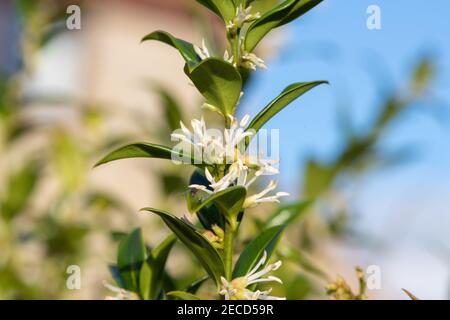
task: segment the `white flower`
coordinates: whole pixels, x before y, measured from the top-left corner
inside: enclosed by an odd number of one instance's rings
[[[262,59],[258,57],[253,53],[246,53],[242,56],[242,60],[241,65],[246,68],[249,69],[254,70],[258,67],[262,69],[267,69],[267,67],[263,59]]]
[[[247,197],[245,200],[243,207],[246,208],[254,207],[260,203],[269,202],[274,202],[279,203],[279,198],[287,196],[289,196],[289,193],[285,192],[278,192],[274,195],[269,196],[265,196],[270,192],[273,191],[277,186],[276,182],[272,180],[265,189],[260,192],[260,193]]]
[[[250,6],[246,8],[245,8],[243,4],[240,4],[236,9],[236,14],[232,21],[230,21],[227,25],[227,29],[232,32],[240,28],[242,28],[245,23],[251,22],[261,17],[261,14],[258,12],[254,14],[251,13],[252,7]]]
[[[211,56],[207,47],[206,46],[205,39],[202,39],[202,46],[201,48],[195,45],[194,44],[194,49],[197,54],[201,59],[202,60],[204,60],[211,57]]]
[[[171,134],[172,139],[181,141],[184,144],[182,149],[188,154],[192,156],[192,152],[197,158],[201,158],[206,164],[222,164],[225,151],[222,138],[218,131],[216,130],[207,129],[204,119],[202,118],[199,120],[195,119],[191,121],[192,132],[186,127],[182,121],[180,121],[181,130],[176,131]]]
[[[195,119],[191,121],[192,132],[185,126],[183,122],[180,122],[181,129],[171,134],[172,139],[184,142],[183,151],[190,151],[186,153],[197,155],[195,157],[201,159],[207,164],[220,164],[224,165],[233,163],[237,157],[238,151],[245,149],[244,139],[253,135],[253,133],[244,131],[249,119],[247,114],[239,124],[234,117],[230,116],[231,125],[229,129],[222,131],[215,129],[208,129],[203,118],[199,120]]]
[[[226,300],[285,300],[285,298],[270,296],[272,289],[270,289],[263,291],[258,290],[254,291],[247,289],[247,287],[253,284],[265,282],[275,282],[282,283],[280,278],[273,276],[263,277],[267,274],[278,269],[282,263],[281,261],[271,264],[260,270],[260,268],[266,261],[268,255],[265,250],[263,256],[253,269],[249,273],[242,277],[236,278],[228,282],[224,277],[221,277],[222,285],[218,294],[224,295]]]
[[[134,293],[128,291],[122,288],[117,287],[108,283],[105,281],[103,281],[103,285],[108,289],[117,294],[114,296],[108,296],[104,299],[107,300],[133,300],[135,296]]]
[[[173,139],[181,141],[183,145],[183,151],[189,151],[186,153],[194,153],[196,159],[202,159],[202,161],[212,167],[205,167],[205,176],[209,183],[208,186],[195,184],[190,185],[189,188],[200,190],[208,194],[212,194],[222,191],[231,186],[242,186],[248,189],[259,177],[267,175],[275,175],[279,173],[278,169],[274,166],[278,161],[264,159],[262,156],[254,156],[246,154],[246,138],[252,137],[254,132],[244,130],[248,124],[250,118],[248,114],[239,121],[234,117],[229,116],[230,127],[223,131],[217,132],[217,130],[207,129],[204,119],[191,121],[192,132],[180,121],[181,129],[171,135]],[[256,194],[247,196],[243,205],[244,208],[249,208],[265,202],[279,202],[279,198],[289,195],[284,192],[280,192],[269,195],[278,185],[272,180],[265,189]],[[227,166],[227,170],[223,176],[219,177],[213,175],[210,169],[219,168],[216,166]],[[218,169],[223,170],[223,167]]]

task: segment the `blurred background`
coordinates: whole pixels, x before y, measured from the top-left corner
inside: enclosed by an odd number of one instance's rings
[[[223,53],[224,42],[221,23],[193,0],[71,1],[43,0],[0,0],[0,299],[77,299],[102,299],[106,293],[101,281],[109,281],[108,264],[114,261],[117,242],[123,233],[142,225],[147,243],[156,244],[168,232],[157,219],[137,213],[140,207],[159,207],[181,215],[187,212],[183,201],[190,170],[159,161],[127,160],[92,169],[98,159],[114,146],[135,141],[167,142],[179,118],[188,120],[201,115],[201,98],[182,72],[183,62],[176,51],[158,43],[138,43],[149,32],[160,29],[197,44],[205,37],[209,47]],[[239,113],[254,115],[290,83],[325,79],[332,84],[308,93],[271,121],[266,128],[280,129],[281,146],[280,189],[291,192],[290,200],[315,199],[302,219],[289,233],[282,255],[288,262],[282,276],[287,284],[281,293],[292,299],[326,298],[323,287],[339,274],[356,286],[354,266],[379,265],[381,272],[381,289],[368,291],[369,298],[406,299],[400,289],[405,288],[421,298],[448,299],[450,294],[450,219],[448,214],[450,201],[450,64],[450,20],[445,16],[450,4],[444,0],[435,0],[429,3],[418,0],[325,0],[322,4],[283,30],[276,32],[258,48],[258,55],[266,59],[270,69],[256,72],[249,80]],[[195,278],[196,267],[180,245],[168,261],[172,275],[183,283]],[[83,285],[79,291],[66,288],[68,265],[80,265]],[[71,3],[81,7],[81,30],[68,30],[66,9]],[[369,5],[378,5],[381,15],[381,30],[370,30],[366,25]],[[267,205],[252,212],[255,221],[276,209]],[[257,0],[253,3],[262,13],[278,1]]]

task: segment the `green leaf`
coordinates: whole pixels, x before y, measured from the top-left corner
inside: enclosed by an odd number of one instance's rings
[[[251,129],[257,131],[262,128],[264,124],[268,122],[270,119],[287,106],[302,95],[315,87],[322,84],[329,83],[326,81],[313,81],[315,82],[300,83],[296,83],[289,86],[283,90],[281,94],[277,97],[268,105],[260,112],[256,116],[251,122],[248,127],[247,130]]]
[[[136,229],[129,235],[120,242],[118,253],[117,266],[121,277],[124,283],[124,289],[135,292],[139,292],[139,276],[141,268],[147,257],[147,251],[143,237],[140,229]]]
[[[191,70],[185,67],[185,72],[192,81],[195,86],[204,97],[206,99],[206,103],[218,109],[224,116],[234,114],[235,109],[239,101],[242,89],[242,79],[240,74],[233,65],[223,60],[215,58],[207,58]]]
[[[222,18],[225,23],[227,23],[233,19],[235,15],[235,6],[233,2],[233,0],[197,0],[197,2],[201,4],[218,15],[218,16]]]
[[[323,1],[324,0],[287,0],[281,4],[266,13],[252,24],[250,26],[246,34],[245,41],[245,50],[251,53],[261,40],[272,30],[288,23],[298,18],[310,10]]]
[[[151,251],[147,260],[143,264],[140,271],[140,295],[144,300],[153,299],[157,299],[163,286],[164,274],[165,265],[170,252],[177,239],[174,235],[169,235],[163,242],[153,249]]]
[[[233,273],[233,278],[240,277],[246,275],[257,263],[262,257],[265,250],[267,253],[267,257],[266,264],[271,256],[283,232],[285,225],[280,225],[268,229],[264,231],[252,241],[248,244],[242,252],[235,266]]]
[[[199,297],[191,293],[186,292],[182,291],[171,291],[173,292],[168,292],[167,295],[168,297],[173,298],[180,300],[201,300]]]
[[[305,213],[307,208],[314,202],[311,201],[306,201],[302,202],[298,202],[279,207],[267,220],[264,225],[264,229],[279,225],[287,225],[291,224],[297,220]]]
[[[201,209],[210,207],[214,203],[220,211],[231,224],[237,221],[237,218],[242,209],[246,196],[246,188],[242,186],[234,186],[225,189],[225,190],[215,193],[208,197],[204,200],[200,201],[191,195],[191,193],[188,193],[188,210],[191,212],[199,212]]]
[[[198,56],[194,49],[194,45],[190,43],[180,39],[176,38],[167,32],[161,31],[155,31],[145,36],[141,41],[142,42],[150,40],[154,40],[162,42],[167,44],[173,47],[179,51],[189,68],[191,68],[198,64],[202,60]]]
[[[143,210],[157,214],[174,233],[178,238],[197,258],[207,273],[215,282],[218,287],[220,284],[220,277],[224,275],[224,267],[222,259],[217,251],[209,242],[205,237],[195,230],[195,228],[184,221],[167,212],[152,208],[144,208]]]
[[[140,142],[124,146],[113,151],[96,163],[95,166],[96,167],[109,162],[123,159],[136,158],[151,158],[171,160],[172,158],[178,160],[179,160],[183,163],[187,163],[201,166],[199,165],[203,162],[192,157],[185,156],[177,152],[166,146],[148,143],[144,143]]]

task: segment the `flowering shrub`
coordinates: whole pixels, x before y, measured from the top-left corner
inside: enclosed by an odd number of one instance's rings
[[[252,119],[247,115],[239,121],[235,115],[242,94],[245,75],[250,71],[266,67],[265,62],[254,53],[255,47],[274,29],[280,27],[298,18],[319,4],[323,0],[287,0],[263,14],[252,11],[251,0],[197,0],[203,5],[215,13],[223,20],[229,48],[218,56],[213,55],[203,42],[200,47],[175,37],[166,32],[156,31],[144,37],[143,41],[153,40],[163,42],[178,50],[185,62],[184,72],[205,99],[204,108],[220,114],[223,119],[223,129],[209,129],[204,119],[191,121],[191,129],[181,122],[180,128],[170,135],[177,145],[173,147],[149,143],[135,143],[115,150],[99,161],[98,165],[121,159],[138,157],[159,158],[197,167],[186,190],[186,200],[189,211],[198,218],[198,223],[192,223],[192,217],[182,218],[162,210],[151,208],[141,209],[160,217],[173,233],[159,245],[151,250],[147,249],[140,229],[136,230],[124,239],[119,246],[117,264],[111,268],[118,287],[107,285],[123,299],[135,296],[144,299],[174,298],[181,299],[199,299],[196,292],[202,283],[209,279],[215,284],[215,291],[210,294],[232,300],[283,299],[271,295],[271,289],[260,289],[257,285],[267,282],[281,283],[281,279],[269,274],[283,266],[281,261],[270,263],[278,242],[287,224],[293,221],[292,217],[272,216],[259,235],[247,244],[237,243],[241,224],[245,222],[245,210],[266,202],[277,202],[288,193],[276,191],[277,183],[272,179],[264,189],[254,193],[251,189],[260,177],[277,175],[276,161],[265,158],[259,154],[252,154],[249,146],[261,128],[274,116],[294,100],[325,81],[303,82],[290,85]],[[165,284],[165,263],[173,245],[178,239],[195,256],[207,275],[187,288],[168,288]],[[235,248],[243,248],[239,253]]]

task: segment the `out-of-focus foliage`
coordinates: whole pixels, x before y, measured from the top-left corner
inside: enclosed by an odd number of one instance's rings
[[[17,0],[13,4],[20,28],[20,39],[21,51],[19,67],[12,72],[0,76],[0,148],[2,156],[0,160],[0,239],[0,276],[1,298],[28,299],[69,297],[70,293],[66,287],[66,268],[71,264],[82,265],[85,260],[91,258],[86,241],[94,229],[109,238],[110,228],[105,214],[114,210],[128,211],[121,201],[100,190],[95,189],[88,184],[87,173],[90,169],[92,159],[108,140],[98,143],[89,138],[106,116],[102,109],[83,105],[79,107],[80,124],[85,135],[78,135],[62,123],[56,122],[44,125],[34,122],[24,115],[33,107],[34,98],[50,102],[52,97],[36,97],[28,95],[27,90],[34,73],[37,54],[65,29],[66,3],[59,1],[47,0],[43,1]],[[57,184],[57,190],[49,195],[46,186],[51,180]],[[43,205],[36,205],[42,196],[46,199]],[[37,143],[32,137],[42,137]],[[67,100],[73,104],[78,102]]]
[[[402,119],[406,112],[425,98],[429,90],[433,76],[433,63],[428,59],[422,59],[413,70],[409,84],[406,89],[400,88],[387,97],[381,105],[374,120],[362,130],[356,132],[348,114],[342,113],[340,126],[344,140],[343,145],[330,161],[324,162],[310,158],[307,162],[303,179],[302,192],[308,199],[317,199],[323,211],[328,211],[328,230],[335,234],[345,233],[350,213],[346,202],[345,195],[340,191],[346,183],[351,183],[370,171],[375,169],[394,165],[408,159],[411,154],[410,145],[389,154],[380,150],[380,142],[388,133],[392,126],[397,125]]]

